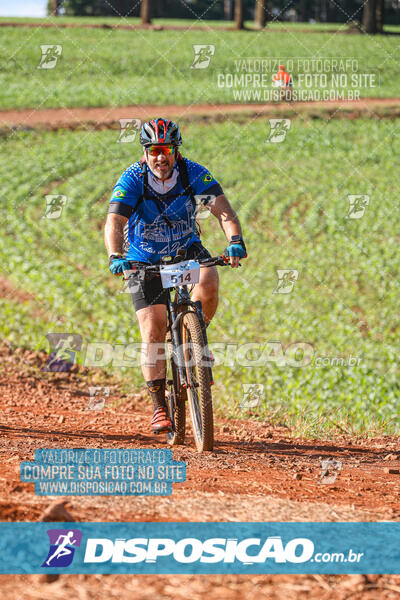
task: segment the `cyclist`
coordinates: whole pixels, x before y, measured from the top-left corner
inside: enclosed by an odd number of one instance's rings
[[[281,99],[285,99],[290,101],[292,96],[292,87],[293,83],[291,75],[286,71],[284,65],[280,65],[277,73],[273,77],[273,83],[275,87],[280,87],[281,89],[280,96],[281,94]]]
[[[109,269],[116,276],[135,265],[158,264],[166,257],[174,257],[186,250],[186,259],[207,258],[211,256],[200,241],[196,225],[196,203],[199,197],[217,219],[228,240],[228,245],[225,252],[232,267],[238,267],[239,259],[247,256],[238,217],[225,196],[220,185],[205,167],[182,156],[177,148],[183,143],[178,125],[170,120],[159,118],[143,124],[140,135],[140,141],[144,151],[142,159],[129,166],[116,183],[111,196],[105,230],[105,243],[109,258]],[[131,293],[139,324],[142,341],[141,363],[143,375],[153,403],[154,412],[151,426],[155,433],[171,431],[172,423],[168,416],[165,395],[165,358],[157,357],[159,345],[165,341],[167,322],[166,306],[168,294],[162,287],[161,278],[146,274]],[[194,286],[193,300],[201,300],[205,322],[209,324],[216,311],[218,302],[218,275],[215,266],[201,270],[199,283]]]

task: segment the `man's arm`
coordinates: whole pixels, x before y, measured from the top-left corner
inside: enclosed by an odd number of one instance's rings
[[[233,235],[235,235],[242,237],[242,232],[239,220],[234,210],[224,194],[221,195],[217,196],[210,209],[212,214],[218,219],[221,227],[225,234],[228,244]],[[235,256],[231,256],[230,261],[232,267],[239,267],[239,257]]]
[[[242,235],[242,232],[239,220],[235,212],[224,194],[217,196],[211,207],[211,212],[219,221],[221,227],[224,232],[228,242],[233,235]]]
[[[128,218],[124,216],[114,213],[108,213],[104,231],[104,237],[105,245],[107,250],[108,256],[115,253],[122,254],[123,252],[123,245],[124,237],[123,230]]]

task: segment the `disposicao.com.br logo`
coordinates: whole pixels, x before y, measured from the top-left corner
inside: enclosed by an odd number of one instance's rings
[[[107,522],[17,523],[2,522],[0,526],[0,573],[57,573],[64,572],[88,574],[137,573],[203,574],[248,573],[319,573],[323,574],[372,573],[400,573],[400,523],[396,522],[198,522]]]
[[[143,571],[152,572],[194,573],[201,569],[211,572],[246,572],[248,568],[262,572],[292,572],[297,569],[326,572],[354,568],[354,564],[364,564],[361,558],[365,555],[351,549],[340,552],[332,551],[326,552],[315,551],[314,542],[307,537],[282,536],[278,535],[262,536],[210,536],[182,535],[176,538],[146,535],[145,527],[139,536],[133,537],[125,536],[122,530],[112,537],[87,536],[84,544],[81,530],[69,529],[56,529],[47,531],[50,541],[50,547],[45,561],[41,564],[42,568],[64,568],[70,566],[75,556],[74,568],[79,572],[116,573]]]
[[[347,553],[314,553],[314,544],[309,538],[294,538],[284,544],[280,536],[270,536],[266,539],[258,538],[247,538],[240,540],[236,538],[210,538],[203,540],[196,538],[184,538],[176,541],[170,538],[137,538],[125,539],[91,538],[87,540],[84,563],[105,563],[109,561],[113,563],[156,563],[159,558],[168,558],[176,563],[186,564],[198,562],[203,563],[232,563],[239,562],[246,565],[265,563],[269,559],[277,563],[304,563],[308,561],[314,562],[314,555],[316,562],[358,562],[364,554],[356,553],[351,550]]]
[[[75,529],[52,529],[47,531],[50,543],[48,554],[44,562],[41,566],[45,568],[62,567],[67,567],[72,563],[74,556],[75,548],[80,546],[82,538],[82,531]]]

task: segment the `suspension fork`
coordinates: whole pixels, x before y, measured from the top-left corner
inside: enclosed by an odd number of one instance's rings
[[[169,323],[174,354],[176,358],[176,364],[180,380],[185,390],[188,386],[188,381],[186,371],[184,368],[184,357],[180,335],[180,328],[179,326],[181,318],[181,313],[177,313],[178,305],[176,302],[169,299],[168,307],[169,315]]]

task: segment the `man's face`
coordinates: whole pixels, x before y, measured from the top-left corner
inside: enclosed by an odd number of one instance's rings
[[[164,180],[168,179],[171,175],[175,162],[175,149],[171,154],[167,154],[162,152],[163,146],[153,146],[153,151],[151,152],[147,149],[145,149],[145,155],[147,163],[152,171],[160,180]]]

